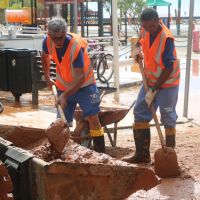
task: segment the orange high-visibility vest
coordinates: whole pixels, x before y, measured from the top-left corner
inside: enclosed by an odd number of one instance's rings
[[[142,49],[144,54],[144,60],[145,66],[144,70],[149,87],[150,86],[154,86],[156,82],[160,76],[162,72],[162,71],[165,67],[162,60],[162,56],[164,52],[165,48],[166,40],[168,38],[172,38],[174,41],[174,38],[169,29],[161,22],[162,29],[155,39],[153,43],[150,48],[150,33],[148,32],[143,28],[142,27],[140,38],[140,44],[142,45]],[[180,70],[179,65],[177,60],[176,51],[174,47],[174,52],[173,52],[175,59],[174,63],[173,64],[173,70],[169,77],[166,81],[162,86],[162,88],[172,87],[178,85],[179,85],[180,79]]]
[[[76,59],[82,47],[84,50],[84,66],[85,80],[82,86],[80,87],[84,87],[89,85],[93,83],[95,83],[94,75],[92,66],[90,64],[90,60],[89,56],[87,52],[87,41],[77,35],[72,33],[67,33],[72,36],[68,46],[64,55],[61,62],[59,62],[56,51],[56,49],[52,41],[48,35],[47,38],[47,47],[49,54],[51,58],[56,64],[56,85],[60,90],[65,91],[69,87],[73,80],[73,69],[74,71],[73,64],[74,60]]]

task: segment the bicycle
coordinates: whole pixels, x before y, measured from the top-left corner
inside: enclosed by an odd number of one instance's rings
[[[114,72],[113,63],[112,65],[113,58],[112,54],[108,53],[105,53],[105,44],[101,44],[96,42],[96,41],[89,40],[89,44],[88,51],[90,56],[91,62],[91,64],[97,75],[97,79],[101,82],[104,83],[109,83],[107,82],[111,79]]]
[[[100,43],[94,40],[88,40],[88,52],[90,56],[91,62],[91,64],[94,70],[95,70],[96,72],[97,68],[99,62],[99,59],[104,55],[104,51],[105,45],[101,44],[98,44]]]
[[[103,56],[100,60],[97,67],[97,76],[100,82],[104,83],[108,83],[108,82],[112,77],[114,73],[113,60],[113,55],[108,53],[108,54],[103,55]]]
[[[109,81],[112,77],[114,73],[113,55],[109,53],[108,53],[104,55],[100,60],[97,67],[97,76],[99,80],[103,83],[107,83],[107,85]],[[119,56],[119,58],[124,58],[122,57],[126,55],[131,52],[130,51],[129,49],[127,52],[127,48],[130,48],[130,44],[129,46],[124,47],[119,50],[122,51]]]

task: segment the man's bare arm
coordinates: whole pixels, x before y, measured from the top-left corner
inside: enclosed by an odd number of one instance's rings
[[[45,79],[47,84],[50,89],[51,89],[52,85],[55,84],[54,82],[50,77],[50,58],[49,54],[46,54],[46,53],[42,51],[41,59],[44,72]]]

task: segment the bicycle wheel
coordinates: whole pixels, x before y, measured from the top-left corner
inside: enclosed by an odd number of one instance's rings
[[[113,55],[111,54],[107,54],[103,56],[99,62],[97,68],[97,78],[98,78],[100,82],[105,83],[109,81],[111,79],[114,72],[113,63]]]

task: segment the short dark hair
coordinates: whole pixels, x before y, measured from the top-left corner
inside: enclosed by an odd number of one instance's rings
[[[143,10],[140,16],[140,21],[146,21],[159,19],[159,18],[158,14],[156,10],[152,8],[147,8]]]

